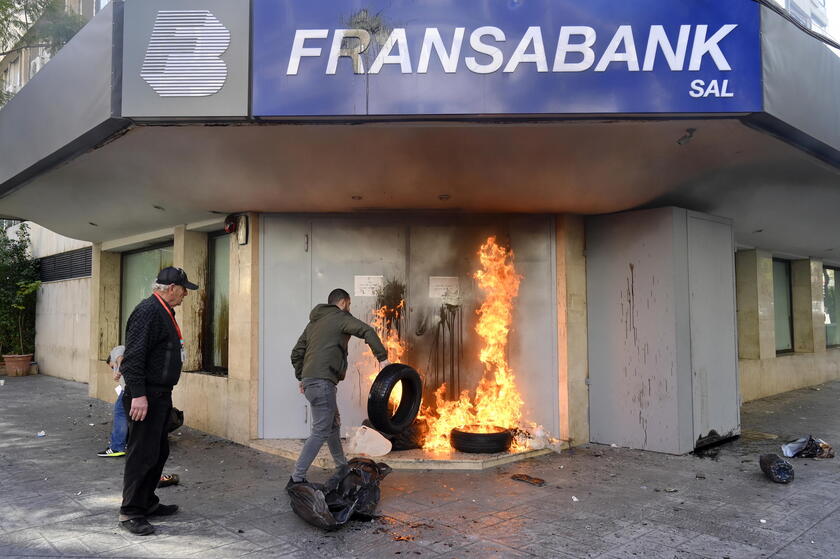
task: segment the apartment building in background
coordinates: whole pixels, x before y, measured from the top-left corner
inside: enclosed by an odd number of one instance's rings
[[[0,58],[0,89],[8,94],[14,95],[39,72],[50,59],[50,53],[48,48],[41,46],[36,46],[15,50],[21,45],[26,43],[22,41],[15,45],[0,45],[0,52],[12,51]],[[82,16],[86,21],[91,19],[109,0],[64,0],[66,9]]]

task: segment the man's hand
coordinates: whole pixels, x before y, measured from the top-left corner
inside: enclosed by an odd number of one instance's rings
[[[299,382],[299,390],[302,395],[303,393],[304,395],[305,391],[304,387],[303,382]]]
[[[133,421],[143,421],[147,415],[148,409],[148,401],[146,396],[132,398],[129,416]]]
[[[384,360],[379,362],[380,368],[380,370],[392,364],[388,359],[386,359]]]
[[[124,359],[124,355],[121,355],[116,358],[115,362],[110,365],[114,373],[113,380],[118,382],[122,375],[119,371],[119,369]]]

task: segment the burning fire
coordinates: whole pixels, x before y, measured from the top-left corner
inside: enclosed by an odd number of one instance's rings
[[[440,386],[435,393],[435,411],[423,408],[423,415],[427,419],[429,430],[424,445],[425,450],[451,451],[449,438],[451,429],[468,427],[471,432],[494,432],[496,427],[514,428],[519,426],[523,402],[515,384],[515,378],[506,358],[508,336],[512,321],[513,301],[518,293],[521,277],[516,271],[513,262],[513,253],[497,244],[495,237],[490,237],[481,247],[478,253],[482,269],[474,274],[479,286],[487,295],[478,312],[479,318],[476,331],[485,343],[478,357],[484,366],[484,373],[472,399],[468,390],[462,391],[457,401],[448,401],[444,399],[446,384]]]
[[[395,307],[389,307],[385,305],[373,310],[373,318],[371,325],[377,333],[388,352],[388,360],[394,363],[401,363],[406,350],[405,342],[400,337],[399,331],[396,326],[399,321],[404,310],[404,300]],[[398,382],[394,387],[389,398],[389,407],[393,415],[402,398],[402,382]],[[370,382],[374,381],[380,371],[376,370],[369,376]]]

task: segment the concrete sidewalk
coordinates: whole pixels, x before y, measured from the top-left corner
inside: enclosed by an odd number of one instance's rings
[[[184,427],[172,440],[172,454],[166,471],[180,474],[182,485],[160,490],[163,503],[179,503],[182,512],[157,525],[158,535],[137,538],[118,529],[116,518],[120,497],[123,461],[94,455],[107,446],[112,406],[88,398],[86,386],[49,377],[6,378],[0,389],[0,557],[390,557],[636,557],[655,558],[840,557],[840,460],[794,460],[797,480],[788,486],[771,484],[759,472],[757,457],[762,452],[776,452],[782,441],[811,433],[840,447],[840,382],[747,404],[741,417],[746,436],[706,458],[669,456],[595,445],[482,472],[394,472],[382,483],[381,519],[370,523],[355,523],[328,535],[303,523],[290,510],[284,487],[292,463]],[[516,472],[545,478],[545,487],[536,487],[509,479]],[[328,472],[316,471],[312,477],[323,480]]]

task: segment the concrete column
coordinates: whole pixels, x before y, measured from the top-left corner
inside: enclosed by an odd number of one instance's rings
[[[174,248],[173,261],[175,266],[183,268],[192,282],[198,284],[199,289],[187,296],[176,314],[185,341],[186,359],[183,366],[184,371],[200,371],[202,367],[203,325],[206,296],[208,249],[208,242],[206,233],[187,231],[185,226],[181,225],[174,228]]]
[[[775,357],[775,325],[772,256],[768,252],[757,250],[741,250],[736,253],[736,298],[738,325],[738,340],[739,358],[744,359],[766,359]]]
[[[792,301],[793,317],[794,351],[798,353],[816,353],[825,351],[825,317],[823,307],[822,270],[823,268],[821,260],[803,259],[791,262]]]
[[[101,251],[101,244],[94,244],[92,250],[92,267],[90,305],[90,343],[89,396],[102,398],[109,396],[107,391],[112,389],[112,385],[100,387],[99,379],[106,370],[103,363],[112,348],[119,344],[120,330],[120,294],[121,272],[121,254]]]
[[[559,215],[556,222],[556,254],[557,276],[559,393],[560,427],[559,438],[569,441],[571,446],[589,443],[589,398],[587,381],[588,377],[586,265],[584,251],[584,221],[581,216],[569,215]]]
[[[260,309],[259,286],[259,215],[251,212],[248,216],[248,244],[240,245],[235,234],[230,236],[231,248],[229,316],[228,403],[228,422],[227,431],[232,440],[243,443],[258,437],[259,415],[259,321]]]

